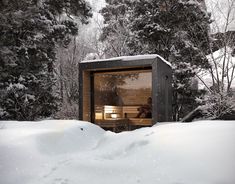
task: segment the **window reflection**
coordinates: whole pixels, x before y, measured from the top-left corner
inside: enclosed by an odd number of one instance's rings
[[[100,72],[94,73],[94,95],[95,117],[95,121],[112,119],[133,118],[146,118],[139,115],[141,107],[144,107],[149,104],[148,110],[150,111],[150,107],[152,107],[151,102],[149,102],[152,92],[152,75],[151,70],[136,70],[132,71],[128,71],[108,72]],[[149,113],[147,118],[151,118],[151,114],[150,116]]]

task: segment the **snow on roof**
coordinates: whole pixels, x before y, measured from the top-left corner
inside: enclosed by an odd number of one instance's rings
[[[106,59],[89,60],[82,61],[82,63],[96,62],[109,61],[130,61],[139,60],[152,59],[159,58],[165,63],[171,67],[171,63],[167,61],[162,57],[156,54],[145,54],[147,55],[143,55],[127,56],[123,56],[117,57]]]

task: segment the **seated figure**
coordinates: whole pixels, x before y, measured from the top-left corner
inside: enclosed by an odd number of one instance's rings
[[[147,104],[143,105],[137,109],[139,112],[137,116],[137,118],[152,118],[152,99],[150,96],[147,100]]]

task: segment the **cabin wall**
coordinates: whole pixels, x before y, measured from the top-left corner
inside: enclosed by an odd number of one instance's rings
[[[82,103],[82,108],[83,112],[82,117],[83,115],[82,120],[87,121],[91,121],[91,111],[90,113],[91,105],[91,83],[90,72],[86,71],[85,72],[84,70],[82,75],[83,75],[82,79],[83,77],[83,83],[82,81],[83,85],[82,90],[83,95],[81,96],[83,96]]]
[[[157,64],[157,69],[156,76],[157,86],[157,103],[156,101],[157,107],[157,120],[158,122],[162,122],[171,121],[172,119],[172,91],[171,87],[172,83],[172,75],[170,66],[166,65],[164,62],[160,61],[158,61]]]
[[[158,77],[157,72],[158,68],[157,67],[157,63],[155,62],[153,62],[152,69],[152,114],[153,124],[157,123],[158,121],[158,97],[159,99],[158,90]]]

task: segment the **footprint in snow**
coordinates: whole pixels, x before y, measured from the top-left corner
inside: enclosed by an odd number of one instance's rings
[[[53,184],[68,184],[69,180],[67,179],[59,178],[55,178],[52,183]]]
[[[52,174],[57,170],[57,167],[55,167],[51,168],[51,169],[48,173],[43,176],[45,178],[46,178]]]
[[[102,156],[102,158],[106,159],[111,160],[127,155],[128,152],[138,149],[140,149],[140,147],[144,146],[150,143],[148,142],[150,141],[144,140],[140,141],[133,142],[122,149],[121,148],[117,150],[111,152]]]
[[[57,165],[67,165],[72,162],[70,161],[73,159],[66,159],[68,160],[63,160],[59,161]]]
[[[130,150],[134,149],[138,148],[137,149],[141,146],[144,146],[148,144],[150,142],[146,140],[142,140],[144,141],[137,141],[130,144],[126,149],[126,151],[130,151]]]
[[[145,135],[146,137],[149,136],[153,135],[154,133],[155,132],[151,132]]]

